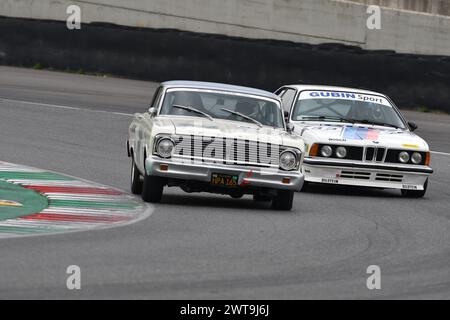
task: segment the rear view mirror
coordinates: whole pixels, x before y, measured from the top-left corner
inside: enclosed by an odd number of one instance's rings
[[[418,129],[418,125],[416,123],[412,122],[408,122],[408,125],[411,131],[414,131]]]
[[[292,123],[287,123],[286,128],[287,126],[287,130],[290,134],[291,133],[293,132],[295,127],[294,126]]]
[[[156,115],[156,108],[152,107],[150,108],[149,108],[148,112],[150,115],[152,117]]]

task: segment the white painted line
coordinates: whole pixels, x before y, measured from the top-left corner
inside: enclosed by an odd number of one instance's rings
[[[450,156],[450,153],[441,152],[431,151],[432,155],[433,154],[443,155]]]
[[[113,114],[119,115],[126,116],[130,117],[134,115],[132,114],[123,113],[117,112],[113,112]]]
[[[95,113],[104,113],[113,114],[117,115],[130,117],[134,115],[132,114],[117,112],[113,112],[102,110],[96,110],[90,109],[87,107],[74,107],[59,105],[43,103],[26,101],[10,99],[0,98],[0,102],[4,102],[19,103],[37,106],[44,107],[61,109],[78,110]]]
[[[60,105],[50,104],[34,102],[18,100],[10,99],[0,98],[0,102],[23,103],[22,104],[36,105],[39,106],[55,108],[63,109],[80,110],[82,109],[78,107],[72,107]]]

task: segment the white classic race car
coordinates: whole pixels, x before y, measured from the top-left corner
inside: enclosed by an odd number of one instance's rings
[[[127,144],[128,155],[131,159],[131,189],[134,194],[141,194],[144,201],[156,203],[160,201],[165,187],[178,187],[187,192],[209,192],[229,195],[238,199],[245,194],[253,195],[255,201],[271,201],[272,208],[279,210],[290,210],[293,204],[294,192],[301,189],[304,178],[301,172],[301,168],[305,145],[303,139],[292,132],[291,128],[285,124],[280,99],[272,93],[250,88],[213,83],[186,81],[171,81],[162,83],[155,93],[148,112],[135,114],[129,129]]]
[[[429,177],[434,171],[430,167],[430,155],[428,143],[412,132],[418,128],[415,123],[407,122],[390,98],[385,95],[376,92],[340,87],[301,85],[286,85],[274,92],[281,97],[285,116],[294,126],[294,131],[304,138],[307,149],[302,170],[305,177],[304,191],[310,183],[319,183],[343,185],[372,187],[384,189],[399,189],[404,197],[420,198],[426,194]]]

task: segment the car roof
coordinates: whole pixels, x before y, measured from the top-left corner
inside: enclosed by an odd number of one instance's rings
[[[335,91],[342,91],[358,93],[364,94],[368,94],[385,96],[387,95],[378,92],[360,89],[347,87],[334,86],[320,85],[312,85],[298,84],[295,84],[291,85],[285,85],[282,87],[289,87],[294,88],[299,91],[306,90],[314,90]]]
[[[213,90],[219,90],[224,91],[235,92],[243,94],[255,95],[276,100],[281,100],[278,96],[271,92],[259,89],[248,87],[232,85],[227,84],[210,82],[194,81],[186,81],[177,80],[173,81],[167,81],[160,84],[167,88],[191,88]]]

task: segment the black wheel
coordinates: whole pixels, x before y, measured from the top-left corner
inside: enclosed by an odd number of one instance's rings
[[[276,210],[287,210],[285,211],[291,210],[293,205],[294,191],[288,190],[278,190],[278,195],[273,198],[272,203],[272,208]]]
[[[310,184],[309,183],[308,181],[304,181],[302,188],[301,187],[300,192],[307,192]]]
[[[141,179],[141,175],[138,168],[137,167],[134,160],[134,157],[131,157],[131,182],[131,192],[134,194],[141,194],[142,192],[143,187],[143,183]]]
[[[425,196],[428,186],[428,179],[427,179],[424,185],[424,189],[422,190],[401,190],[401,193],[403,197],[410,198],[422,198]]]
[[[163,178],[155,176],[150,176],[145,173],[144,174],[144,178],[142,194],[142,199],[146,202],[155,203],[159,203],[161,200],[165,183]]]
[[[269,196],[259,195],[253,195],[253,200],[257,202],[268,202],[272,200],[273,199]]]

